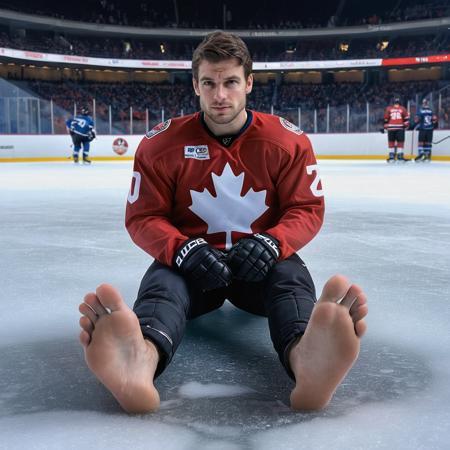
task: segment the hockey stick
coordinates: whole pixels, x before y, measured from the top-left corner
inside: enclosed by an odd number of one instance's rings
[[[444,141],[450,138],[450,135],[447,136],[436,142],[432,142],[434,145],[439,144]]]
[[[72,153],[72,149],[71,151],[71,155],[66,157],[68,158],[66,159],[70,159],[69,160],[73,158]],[[70,144],[70,149],[74,148],[73,147],[73,144]]]
[[[411,142],[410,153],[411,159],[412,159],[414,155],[413,150],[414,152],[414,147],[415,133],[415,129],[413,129],[412,132]]]

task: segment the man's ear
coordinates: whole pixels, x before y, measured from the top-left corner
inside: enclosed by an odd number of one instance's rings
[[[197,96],[200,96],[199,85],[198,80],[196,80],[193,76],[192,81],[194,90]]]
[[[246,86],[246,94],[250,94],[252,90],[253,84],[253,76],[254,75],[250,74],[247,79]]]

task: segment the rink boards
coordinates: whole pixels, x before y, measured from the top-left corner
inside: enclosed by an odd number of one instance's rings
[[[312,143],[318,159],[385,159],[387,154],[387,134],[375,133],[347,133],[343,134],[321,133],[308,135]],[[71,140],[68,135],[0,135],[0,162],[64,161],[69,160],[72,153]],[[91,144],[90,157],[94,160],[132,160],[143,135],[99,135]],[[450,161],[450,130],[435,130],[433,142],[441,142],[433,145],[433,160]],[[406,131],[405,152],[406,157],[417,154],[417,132]]]

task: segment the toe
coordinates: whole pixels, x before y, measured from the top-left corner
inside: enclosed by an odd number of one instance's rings
[[[355,328],[355,332],[358,337],[361,337],[366,333],[367,329],[367,325],[365,321],[364,320],[360,320],[356,322],[354,328]]]
[[[79,305],[79,312],[94,324],[95,324],[99,317],[99,316],[93,308],[86,303],[83,303]]]
[[[321,302],[337,302],[345,296],[351,285],[347,278],[342,275],[335,275],[329,279],[326,283],[323,288],[322,294],[319,300]]]
[[[79,322],[81,328],[85,331],[91,335],[94,329],[94,325],[90,319],[86,316],[83,315],[80,319]]]
[[[122,309],[126,306],[119,291],[111,285],[105,283],[98,286],[96,290],[96,295],[99,301],[104,308],[109,311],[116,311]]]
[[[360,287],[356,285],[351,285],[350,287],[340,302],[340,304],[346,307],[350,310],[354,305],[358,304],[358,301],[359,297],[362,293],[362,291]]]
[[[352,319],[355,323],[360,320],[364,318],[368,313],[368,308],[367,304],[363,304],[352,310],[351,308],[350,313]]]
[[[86,295],[84,299],[84,303],[88,305],[88,307],[92,308],[95,313],[99,316],[101,316],[109,313],[109,312],[102,304],[96,294],[90,293]]]
[[[81,345],[85,348],[89,345],[90,341],[90,334],[88,333],[84,330],[83,329],[80,333],[79,338]]]

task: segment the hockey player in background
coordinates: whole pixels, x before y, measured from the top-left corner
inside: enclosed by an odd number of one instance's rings
[[[161,401],[153,380],[169,365],[183,336],[187,321],[220,308],[226,299],[246,312],[266,317],[273,344],[283,367],[296,384],[291,393],[291,407],[301,410],[315,410],[325,407],[357,358],[361,339],[366,329],[367,299],[361,288],[339,275],[329,278],[317,302],[314,284],[305,264],[296,253],[320,231],[324,215],[324,199],[316,160],[308,137],[293,124],[279,117],[246,109],[246,96],[253,90],[252,61],[244,41],[232,34],[219,31],[207,36],[194,52],[192,64],[194,89],[200,101],[201,112],[169,120],[157,126],[142,139],[135,156],[133,178],[126,210],[126,226],[134,242],[155,259],[143,277],[133,309],[129,308],[117,290],[109,284],[101,284],[95,292],[88,293],[80,305],[80,338],[88,367],[112,393],[124,409],[132,414],[157,410]],[[193,348],[191,358],[197,357]]]
[[[73,145],[73,159],[74,163],[79,163],[79,154],[81,147],[83,148],[82,153],[82,158],[83,164],[91,164],[91,160],[88,158],[90,147],[90,142],[96,137],[95,132],[93,118],[89,115],[89,111],[87,107],[82,107],[79,114],[71,118],[66,121],[66,128],[72,139]]]
[[[431,160],[433,135],[433,131],[438,125],[438,119],[436,115],[434,115],[427,99],[426,98],[422,100],[422,104],[415,116],[415,129],[419,130],[418,141],[418,155],[415,159],[415,162],[430,162]]]
[[[393,163],[397,159],[398,162],[404,162],[408,161],[404,157],[405,128],[406,130],[409,126],[409,115],[405,107],[400,104],[400,100],[397,96],[393,102],[393,104],[388,106],[385,110],[384,117],[384,125],[383,132],[387,129],[388,137],[388,143],[389,155],[387,161],[389,163]]]

